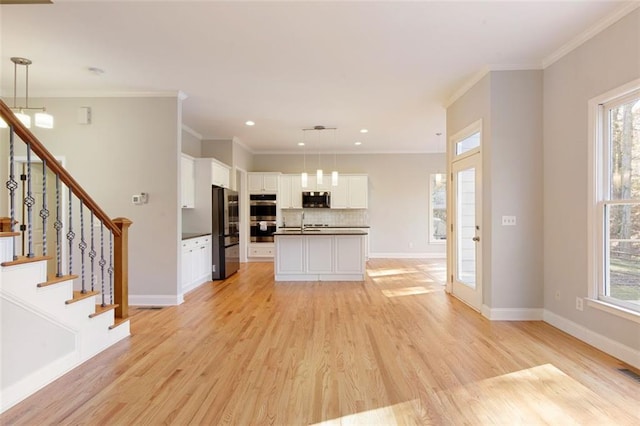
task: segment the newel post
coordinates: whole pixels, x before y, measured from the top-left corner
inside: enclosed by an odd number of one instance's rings
[[[0,232],[11,232],[11,218],[7,217],[0,217]]]
[[[114,303],[118,305],[115,311],[115,318],[128,319],[128,229],[133,222],[126,218],[119,217],[112,220],[121,232],[120,236],[114,236]]]

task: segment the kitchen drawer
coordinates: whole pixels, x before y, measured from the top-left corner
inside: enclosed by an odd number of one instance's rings
[[[273,257],[274,255],[274,251],[275,251],[273,246],[263,247],[255,246],[251,246],[249,249],[249,256],[252,257]]]

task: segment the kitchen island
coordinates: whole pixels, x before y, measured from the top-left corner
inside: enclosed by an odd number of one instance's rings
[[[275,244],[274,267],[276,281],[363,281],[365,276],[365,239],[367,232],[362,230],[316,229],[284,229],[274,233]]]

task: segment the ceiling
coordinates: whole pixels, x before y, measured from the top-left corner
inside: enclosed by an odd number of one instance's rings
[[[308,150],[351,152],[445,152],[445,106],[468,81],[485,69],[541,69],[563,46],[621,8],[625,3],[610,1],[443,1],[382,2],[158,1],[91,1],[55,0],[53,5],[0,5],[1,90],[4,97],[13,95],[13,55],[31,58],[29,96],[82,96],[183,91],[188,97],[184,102],[183,123],[206,139],[228,139],[235,138],[254,152],[299,152],[298,142],[305,138]],[[317,125],[336,127],[337,131],[307,132],[301,131]],[[244,124],[248,119],[257,123],[252,128]],[[91,66],[105,71],[101,74],[90,70]]]

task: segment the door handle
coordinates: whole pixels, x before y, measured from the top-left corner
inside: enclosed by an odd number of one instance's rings
[[[476,242],[479,242],[480,241],[480,237],[476,236],[477,237],[473,237],[472,240]]]

